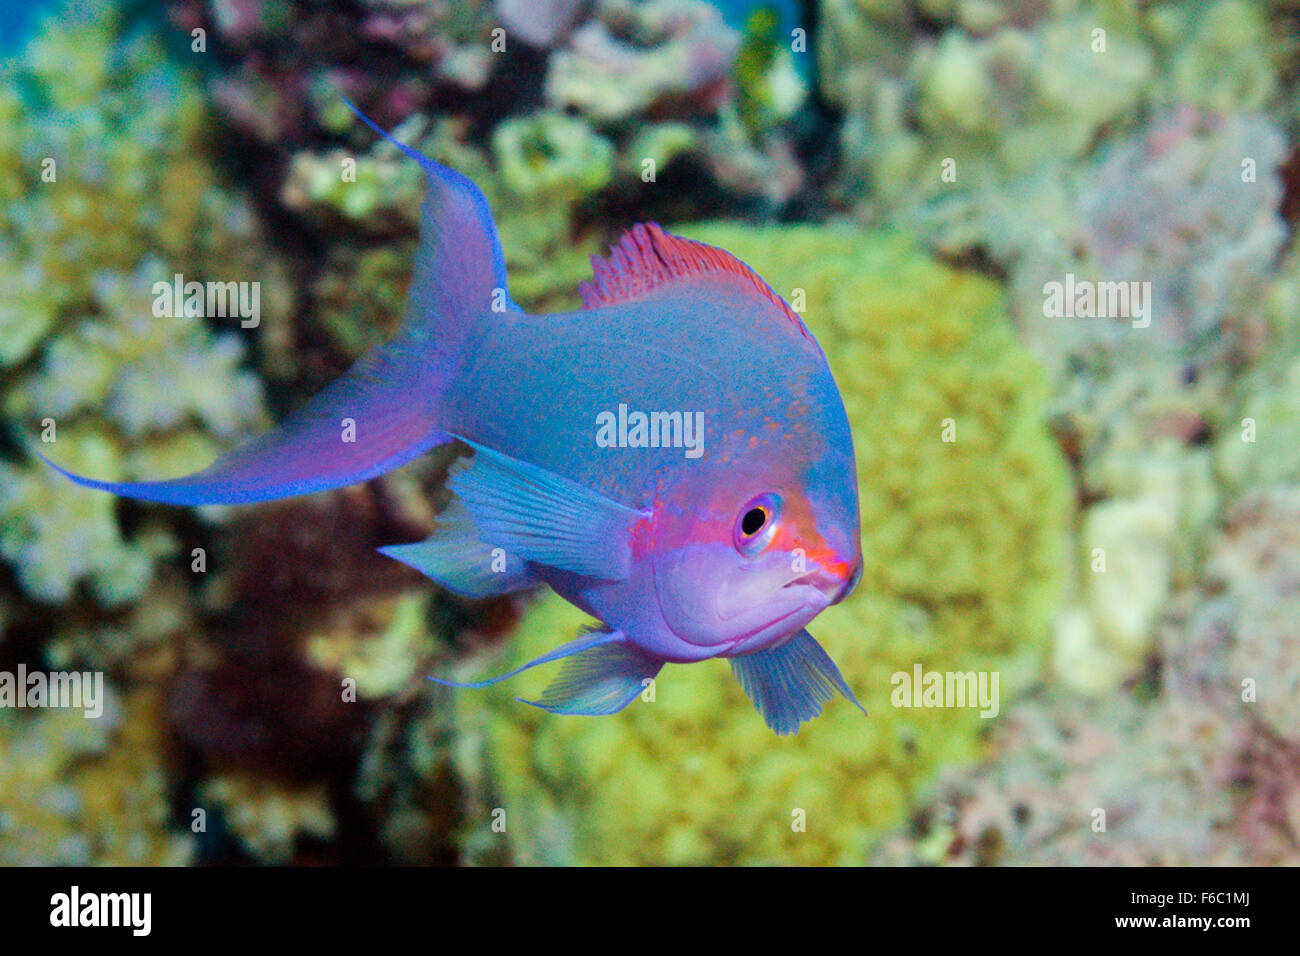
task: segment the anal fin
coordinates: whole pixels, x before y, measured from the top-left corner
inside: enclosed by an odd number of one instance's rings
[[[577,574],[610,580],[624,580],[630,572],[631,530],[642,514],[551,471],[495,451],[457,436],[474,450],[474,459],[461,459],[450,471],[448,485],[464,503],[483,537],[528,561]]]
[[[661,670],[664,661],[630,644],[621,631],[596,631],[589,632],[513,670],[493,678],[472,682],[457,682],[435,677],[428,678],[441,685],[462,688],[480,688],[493,685],[539,665],[562,659],[567,660],[560,674],[551,682],[539,700],[515,699],[555,714],[596,716],[613,714],[625,708]]]
[[[626,642],[607,644],[589,649],[567,659],[560,673],[548,686],[539,700],[516,699],[555,714],[578,715],[609,715],[622,710],[656,677],[663,665],[662,660]]]
[[[581,634],[576,638],[504,674],[483,680],[468,682],[461,682],[430,676],[429,680],[444,686],[463,688],[482,688],[494,685],[517,675],[536,666],[580,654],[594,648],[609,644],[619,643],[625,640],[624,635],[618,631],[607,632],[597,630]]]

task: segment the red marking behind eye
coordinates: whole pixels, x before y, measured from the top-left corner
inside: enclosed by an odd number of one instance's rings
[[[662,512],[661,505],[662,503],[657,494],[649,512],[638,519],[632,526],[630,545],[631,556],[634,561],[642,559],[652,553],[657,535],[656,534]]]

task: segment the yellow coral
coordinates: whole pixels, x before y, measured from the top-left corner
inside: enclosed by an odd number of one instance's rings
[[[0,556],[16,565],[19,582],[28,593],[49,603],[70,600],[76,581],[88,578],[102,604],[110,607],[138,598],[147,587],[152,570],[151,555],[129,545],[123,538],[115,516],[115,502],[110,496],[86,491],[58,478],[44,465],[13,467],[0,462]],[[86,430],[71,430],[55,433],[58,441],[42,449],[61,458],[68,467],[77,468],[111,479],[120,471],[119,455],[111,443]]]
[[[509,688],[455,694],[462,737],[461,770],[496,790],[502,816],[467,821],[466,843],[477,851],[504,839],[518,862],[639,863],[860,863],[873,836],[900,819],[914,790],[939,767],[977,755],[982,720],[973,709],[897,709],[890,704],[891,676],[919,664],[927,670],[997,670],[1004,695],[1033,676],[1055,606],[1070,499],[1068,473],[1040,421],[1045,393],[1039,368],[1014,340],[994,284],[945,269],[925,259],[902,237],[816,227],[752,230],[720,225],[681,231],[738,254],[796,306],[806,305],[806,320],[825,348],[847,404],[858,456],[865,567],[862,582],[848,602],[824,612],[812,626],[866,706],[868,718],[840,699],[792,739],[769,732],[721,660],[664,669],[654,695],[609,718],[553,717],[512,701],[513,694],[535,697],[547,677],[528,675]],[[552,595],[527,614],[505,657],[474,668],[491,672],[526,660],[572,635],[584,617]],[[955,441],[944,441],[945,418],[955,427]],[[478,741],[488,750],[484,763],[473,752]]]
[[[170,826],[161,692],[153,689],[130,693],[120,704],[110,692],[103,716],[90,720],[80,710],[54,709],[29,714],[6,710],[0,713],[0,863],[7,865],[47,865],[174,866],[189,863],[195,847],[190,832]]]
[[[297,839],[304,836],[326,841],[335,834],[336,824],[326,784],[319,783],[297,786],[239,771],[230,771],[209,777],[199,788],[199,794],[204,803],[223,808],[230,827],[245,850],[263,862],[277,864],[291,862]]]
[[[19,437],[56,426],[59,443],[42,448],[61,464],[101,478],[155,478],[181,474],[263,422],[261,382],[244,368],[244,348],[233,321],[228,334],[213,334],[206,321],[182,315],[155,315],[154,286],[182,273],[189,279],[261,282],[263,317],[272,322],[287,310],[281,270],[263,246],[251,208],[222,189],[203,147],[207,119],[197,82],[169,64],[158,40],[121,37],[122,12],[109,3],[93,2],[71,8],[0,72],[0,119],[11,134],[0,139],[0,173],[6,174],[0,218],[0,367],[14,366],[0,382],[0,417]],[[28,456],[13,465],[0,461],[0,557],[15,565],[19,582],[30,595],[47,603],[68,600],[78,580],[88,579],[101,603],[114,606],[140,598],[152,577],[154,559],[170,546],[126,539],[117,524],[115,502],[101,493],[74,488]]]

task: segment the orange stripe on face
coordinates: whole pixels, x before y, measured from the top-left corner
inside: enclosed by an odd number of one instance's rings
[[[782,495],[782,512],[778,529],[769,546],[789,553],[801,548],[806,557],[828,573],[847,580],[852,570],[848,562],[819,535],[814,515],[808,501],[802,494],[795,496]]]

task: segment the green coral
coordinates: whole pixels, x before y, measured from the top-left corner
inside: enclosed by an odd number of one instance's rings
[[[395,598],[357,602],[356,606],[335,613],[306,637],[305,656],[318,668],[335,671],[345,679],[353,680],[359,698],[367,700],[397,695],[414,681],[418,684],[424,678],[416,673],[421,664],[420,648],[427,635],[426,622],[429,596],[424,592],[414,592]]]
[[[206,778],[197,788],[197,797],[205,808],[219,808],[227,824],[243,849],[254,858],[269,865],[284,865],[292,862],[297,843],[300,839],[328,840],[335,835],[337,825],[326,784],[322,782],[295,785],[231,769]]]
[[[24,59],[9,62],[0,73],[0,111],[8,131],[0,145],[0,166],[8,195],[0,230],[0,288],[27,292],[17,297],[0,296],[0,342],[4,342],[3,363],[11,366],[27,357],[55,321],[73,313],[90,297],[92,283],[101,271],[132,271],[143,254],[151,252],[188,263],[214,252],[222,265],[250,234],[249,213],[222,196],[201,151],[206,115],[197,85],[166,62],[159,42],[143,39],[116,44],[120,14],[109,5],[91,4],[30,43]],[[27,87],[41,90],[43,102],[31,102],[20,92]]]
[[[318,319],[333,341],[349,356],[357,357],[394,336],[405,312],[407,284],[409,280],[414,246],[405,242],[399,246],[379,246],[359,252],[353,249],[333,248],[329,251],[327,266],[313,283],[312,294],[318,305]]]
[[[1049,161],[1085,155],[1100,132],[1128,122],[1149,86],[1153,74],[1152,55],[1140,39],[1140,23],[1132,4],[1062,2],[1058,13],[1021,28],[991,29],[964,7],[966,18],[946,26],[937,43],[918,39],[924,17],[912,4],[893,4],[878,12],[845,0],[825,0],[823,13],[830,28],[820,32],[818,53],[825,94],[851,113],[844,129],[846,155],[851,157],[850,176],[871,184],[875,199],[890,211],[975,188],[987,190],[995,184],[1013,182]]]
[[[77,709],[51,709],[38,712],[0,710],[0,866],[179,866],[190,862],[196,849],[191,833],[170,826],[169,789],[164,759],[165,741],[161,695],[154,691],[136,691],[122,700],[106,685],[103,716],[90,719]]]
[[[1287,56],[1287,44],[1270,21],[1266,5],[1248,0],[1196,0],[1192,2],[1165,3],[1154,6],[1147,19],[1159,45],[1166,49],[1168,61],[1162,81],[1162,96],[1168,103],[1190,103],[1203,109],[1226,112],[1266,109],[1277,98],[1280,89],[1279,74]]]
[[[261,385],[244,367],[245,352],[232,318],[229,333],[215,334],[202,318],[157,313],[155,283],[170,284],[178,272],[188,281],[259,281],[263,318],[284,311],[281,271],[263,247],[252,209],[225,191],[205,155],[208,118],[197,83],[167,62],[160,42],[148,37],[122,39],[121,12],[108,3],[79,4],[0,70],[0,113],[8,133],[0,143],[0,168],[5,210],[0,222],[0,365],[9,367],[0,391],[2,422],[21,443],[40,433],[53,460],[99,477],[140,478],[183,473],[262,422]],[[69,485],[28,456],[20,463],[0,463],[0,556],[16,566],[19,583],[34,597],[47,603],[67,600],[76,582],[87,579],[101,604],[114,605],[139,598],[150,583],[154,559],[172,547],[165,534],[125,539],[108,496]]]
[[[16,467],[0,462],[0,557],[16,565],[19,584],[33,597],[53,604],[69,600],[77,580],[88,580],[101,604],[109,607],[140,598],[148,584],[152,568],[149,554],[126,543],[115,517],[115,503],[109,495],[90,493],[35,467]],[[111,478],[120,473],[120,456],[111,443],[93,432],[64,432],[63,445],[71,450],[71,456],[63,456],[65,467]]]
[[[608,184],[615,170],[615,147],[583,121],[551,110],[503,121],[494,130],[490,151],[466,143],[463,125],[445,118],[432,123],[416,114],[392,132],[394,136],[471,179],[483,192],[494,215],[506,259],[511,296],[527,309],[546,310],[577,305],[576,285],[589,275],[589,256],[598,250],[594,234],[574,240],[576,208]],[[364,154],[356,156],[338,152],[319,155],[304,152],[296,156],[282,195],[289,207],[317,217],[330,209],[371,229],[396,221],[414,231],[425,186],[419,166],[400,154],[395,145],[380,139]],[[403,242],[396,253],[376,251],[359,256],[338,250],[313,290],[320,306],[314,310],[332,338],[350,354],[372,337],[377,317],[395,300],[399,316],[414,244]],[[676,129],[666,128],[659,149],[667,160],[681,150]],[[394,256],[408,264],[403,268],[394,267]]]
[[[500,210],[497,222],[507,262],[512,296],[528,308],[541,309],[574,304],[577,285],[589,275],[589,258],[596,250],[595,236],[572,241],[575,207],[610,183],[614,159],[614,146],[585,122],[560,113],[545,112],[502,122],[493,133],[493,155],[498,175],[489,187],[493,210]]]
[[[565,196],[572,201],[604,188],[610,180],[613,152],[612,144],[581,120],[558,112],[544,111],[530,116],[507,119],[495,128],[491,139],[504,185],[518,196],[528,198]]]
[[[772,736],[721,660],[665,668],[652,704],[639,700],[620,715],[600,719],[552,717],[514,702],[511,695],[535,696],[545,677],[521,678],[517,688],[456,694],[463,771],[499,792],[505,833],[495,833],[490,816],[468,821],[467,845],[485,853],[504,840],[519,863],[846,863],[862,861],[872,837],[900,820],[914,792],[937,768],[977,757],[982,720],[971,709],[897,709],[890,704],[891,675],[920,664],[927,670],[998,670],[1004,694],[1024,685],[1037,670],[1055,607],[1070,500],[1067,471],[1041,425],[1045,398],[1041,369],[1015,342],[995,284],[935,265],[901,236],[814,227],[753,230],[716,224],[683,232],[738,254],[798,307],[827,351],[846,400],[859,461],[865,572],[853,598],[819,616],[814,628],[871,714],[868,718],[840,699],[792,739]],[[505,657],[482,669],[494,671],[534,657],[574,633],[584,616],[552,595],[527,614]],[[945,418],[956,424],[955,442],[943,441]]]
[[[625,171],[638,176],[645,176],[649,168],[655,170],[667,165],[679,156],[695,147],[697,138],[694,130],[687,124],[678,122],[649,123],[639,129],[631,138],[621,157],[621,165]]]
[[[259,419],[262,389],[255,375],[243,368],[245,346],[234,334],[212,336],[200,316],[152,314],[154,284],[171,285],[171,277],[157,260],[146,258],[134,275],[104,272],[95,281],[91,300],[97,313],[50,340],[42,355],[41,369],[27,378],[7,403],[6,412],[20,417],[47,415],[62,420],[97,412],[129,439],[169,432],[193,423],[202,427],[204,433],[223,439],[233,438]]]
[[[1268,320],[1268,346],[1263,359],[1234,382],[1235,401],[1223,403],[1216,429],[1218,436],[1215,447],[1217,478],[1235,492],[1251,487],[1300,481],[1300,347],[1300,244],[1294,242],[1280,264],[1263,308]]]
[[[1288,363],[1273,363],[1282,367],[1261,370],[1246,380],[1248,392],[1241,406],[1239,420],[1225,422],[1223,432],[1216,445],[1216,463],[1219,478],[1231,488],[1236,489],[1300,480],[1300,415],[1297,411],[1300,394],[1300,359],[1294,358]]]
[[[1189,449],[1171,436],[1147,436],[1148,446],[1140,451],[1108,450],[1103,460],[1107,497],[1091,505],[1079,518],[1079,590],[1086,610],[1072,608],[1060,617],[1054,652],[1055,674],[1064,686],[1085,694],[1100,695],[1113,690],[1119,683],[1140,673],[1148,664],[1155,639],[1154,627],[1172,592],[1186,582],[1199,557],[1196,552],[1218,509],[1218,496],[1213,482],[1211,457],[1201,449]]]
[[[747,17],[743,41],[733,69],[738,88],[737,111],[746,128],[752,131],[762,131],[789,117],[803,104],[808,90],[794,63],[787,39],[781,35],[779,15],[774,7],[759,7]]]
[[[423,182],[421,170],[418,165],[393,157],[354,157],[342,150],[334,150],[325,154],[299,153],[294,157],[285,189],[285,201],[292,207],[300,207],[310,203],[333,209],[350,220],[363,222],[374,216],[377,210],[395,206],[394,197],[417,193]]]

